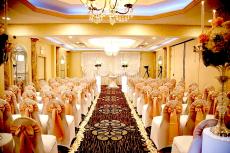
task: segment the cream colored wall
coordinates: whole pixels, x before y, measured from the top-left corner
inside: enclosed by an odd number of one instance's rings
[[[0,98],[2,96],[4,89],[4,67],[3,63],[0,67]]]
[[[46,76],[46,80],[48,80],[51,78],[57,77],[56,76],[56,62],[55,64],[56,57],[55,52],[56,46],[53,45],[42,39],[40,39],[37,43],[36,47],[37,53],[40,56],[42,56],[46,57],[46,70],[45,74]],[[28,80],[26,81],[30,82],[32,81],[32,77],[31,58],[31,41],[30,37],[17,37],[15,41],[16,45],[20,45],[20,46],[24,47],[27,53],[27,62]],[[42,68],[40,67],[38,62],[37,68]],[[43,50],[43,54],[41,55],[41,49]]]
[[[199,60],[199,54],[193,52],[193,46],[197,44],[197,40],[193,40],[188,42],[185,44],[185,51],[186,49],[185,56],[185,77],[186,89],[190,83],[198,83],[201,90],[203,90],[206,86],[211,85],[215,86],[216,89],[220,90],[220,85],[216,78],[218,75],[219,77],[219,72],[214,67],[208,66],[210,67],[205,67],[202,61],[202,59]],[[183,76],[183,54],[184,44],[180,44],[171,48],[171,78],[175,78],[179,82]],[[230,84],[228,81],[227,87],[228,91],[230,88]],[[228,75],[229,77],[229,72]]]
[[[67,75],[67,55],[66,57],[67,52],[66,49],[62,48],[60,48],[59,51],[59,57],[58,61],[59,65],[59,75],[61,75],[57,77],[66,77]],[[65,64],[61,65],[61,58],[63,57],[65,61]],[[62,71],[63,70],[65,71]]]
[[[141,56],[140,59],[140,76],[143,77],[145,72],[145,68],[144,67],[145,65],[149,65],[149,71],[150,77],[155,78],[156,76],[156,53],[154,52],[141,52],[140,55]]]
[[[32,80],[32,74],[31,59],[31,39],[28,37],[17,37],[15,40],[16,45],[18,45],[24,47],[25,51],[26,49],[27,55],[27,74],[28,72],[27,78],[27,82],[31,82]]]
[[[183,54],[184,46],[182,45],[178,45],[171,48],[171,76],[169,77],[176,79],[177,81],[181,81],[179,80],[183,79]]]
[[[166,70],[167,68],[166,77],[169,78],[170,78],[171,72],[171,49],[168,45],[167,50],[167,54],[166,52],[167,56],[167,67]]]
[[[68,77],[80,77],[80,79],[83,75],[81,65],[81,52],[69,52],[68,55],[69,53],[68,64]]]
[[[51,68],[52,78],[55,78],[56,76],[56,46],[55,45],[51,45]]]
[[[46,65],[45,72],[45,76],[46,80],[48,80],[52,78],[53,77],[52,72],[52,63],[53,65],[52,58],[52,45],[48,44],[47,42],[43,40],[39,40],[37,43],[37,52],[38,56],[44,56],[46,60],[45,67]],[[39,69],[41,69],[40,65],[39,67],[39,62],[37,65],[38,70]]]

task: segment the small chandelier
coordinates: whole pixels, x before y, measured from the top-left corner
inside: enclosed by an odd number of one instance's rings
[[[105,17],[107,16],[111,25],[113,25],[117,22],[126,22],[131,18],[133,17],[133,7],[137,0],[81,0],[82,3],[88,8],[89,12],[89,20],[92,22],[97,23],[97,24],[102,22],[104,18]]]

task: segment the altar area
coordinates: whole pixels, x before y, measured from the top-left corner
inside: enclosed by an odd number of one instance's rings
[[[81,56],[81,65],[83,73],[83,77],[90,78],[97,77],[95,76],[100,76],[101,78],[101,85],[107,85],[111,84],[111,80],[112,81],[114,85],[121,85],[122,83],[122,76],[134,77],[139,75],[140,63],[140,53],[134,52],[125,53],[127,52],[121,52],[116,56],[108,56],[103,52],[92,53],[90,52],[83,52]],[[122,67],[125,63],[128,67]],[[98,67],[94,66],[97,64],[101,66]]]

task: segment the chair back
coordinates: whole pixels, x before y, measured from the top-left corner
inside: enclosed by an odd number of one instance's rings
[[[3,133],[9,133],[10,131],[10,127],[13,120],[12,118],[11,109],[9,103],[8,104],[5,100],[1,99],[0,100],[0,132]]]
[[[77,114],[78,116],[76,105],[77,100],[77,96],[73,91],[67,90],[66,91],[62,93],[61,98],[62,96],[62,102],[64,103],[65,107],[65,113],[66,115],[70,115],[74,116],[75,124],[76,126],[77,124],[78,118]]]
[[[197,99],[196,101],[192,103],[189,109],[189,112],[188,119],[185,125],[183,134],[186,135],[192,135],[195,127],[203,120],[206,118],[206,115],[208,111],[208,107],[206,101],[202,99]]]
[[[192,103],[197,99],[202,99],[202,95],[201,94],[198,90],[196,90],[192,91],[190,94],[189,92],[187,103],[188,104],[186,110],[186,114],[190,113],[189,112],[189,109]]]
[[[149,98],[152,88],[149,86],[144,86],[142,87],[142,91],[143,99],[145,104],[148,104],[149,100]]]
[[[13,121],[11,128],[11,133],[12,133],[15,144],[14,152],[17,153],[44,153],[43,142],[42,143],[41,133],[41,129],[39,125],[38,125],[36,121],[30,118],[25,117],[21,117]]]
[[[161,111],[161,102],[162,98],[161,94],[158,90],[154,89],[150,94],[149,104],[147,109],[149,118],[153,119],[153,117],[158,116],[160,115]]]
[[[48,104],[51,100],[56,98],[55,93],[51,91],[45,91],[47,92],[43,92],[42,97],[43,108],[42,109],[42,113],[46,115],[48,114],[47,110],[47,106]]]
[[[28,98],[33,100],[36,101],[37,101],[37,96],[36,92],[35,92],[32,90],[27,89],[27,91],[26,89],[22,95],[23,100],[24,99]],[[31,87],[33,87],[32,85]]]
[[[205,88],[203,94],[202,99],[207,100],[209,95],[211,91],[215,91],[215,90],[214,86],[209,86]]]
[[[17,103],[21,102],[21,93],[22,95],[20,88],[16,85],[11,85],[8,90],[13,92],[16,97],[16,101]]]
[[[207,98],[208,110],[208,114],[215,114],[216,109],[217,105],[217,100],[218,92],[214,91],[210,91]]]
[[[162,95],[162,102],[164,105],[167,101],[167,97],[169,96],[169,88],[168,87],[163,85],[164,86],[160,86],[159,89]]]
[[[40,121],[39,114],[39,109],[36,101],[35,101],[31,99],[27,98],[23,100],[19,105],[19,109],[21,116],[31,118],[38,122],[38,124],[41,128],[42,126],[42,125]]]
[[[180,134],[180,116],[182,111],[182,107],[181,103],[180,103],[176,100],[172,100],[167,103],[166,104],[163,110],[162,119],[160,126],[161,132],[158,134],[160,139],[161,137],[162,139],[162,143],[164,147],[171,145],[175,136],[179,136]]]
[[[47,106],[47,110],[49,118],[48,123],[48,134],[50,134],[55,135],[59,144],[68,145],[69,143],[70,131],[68,130],[68,126],[65,114],[65,108],[64,104],[60,101],[56,99],[52,99],[48,104]]]
[[[19,113],[17,105],[17,102],[15,94],[11,91],[10,90],[6,90],[5,92],[5,96],[4,94],[6,102],[8,102],[11,108],[11,112],[12,114],[16,114]]]

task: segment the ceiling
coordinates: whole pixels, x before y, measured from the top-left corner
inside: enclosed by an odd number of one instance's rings
[[[179,10],[184,8],[192,2],[194,0],[156,0],[152,1],[146,0],[138,0],[135,4],[136,0],[125,0],[127,1],[122,0],[121,3],[126,2],[123,4],[129,3],[135,3],[134,10],[134,15],[139,16],[151,16],[155,15],[169,12]],[[25,0],[21,1],[28,6],[30,5],[31,6],[37,8],[42,9],[48,12],[49,11],[54,11],[62,14],[69,15],[87,15],[88,13],[88,9],[82,4],[81,0],[32,0],[24,1]],[[97,8],[102,8],[104,4],[105,0],[99,0],[95,1],[95,6],[99,7]],[[83,2],[87,2],[86,0],[82,0]],[[111,2],[115,2],[115,0],[114,1]]]
[[[160,37],[154,36],[150,37],[144,36],[120,37],[114,36],[102,36],[98,37],[90,36],[49,36],[45,37],[41,37],[51,42],[59,45],[68,50],[79,51],[77,50],[81,51],[88,50],[86,51],[94,50],[92,51],[99,50],[103,50],[106,45],[107,44],[112,43],[119,47],[121,51],[150,51],[155,50],[163,46],[172,42],[178,39],[177,37]]]
[[[46,23],[90,23],[88,16],[83,16],[79,15],[75,16],[60,16],[54,13],[55,12],[49,13],[45,11],[39,10],[39,8],[30,7],[24,4],[26,0],[9,0],[9,9],[8,16],[12,19],[8,22],[11,24],[23,24]],[[136,16],[127,23],[155,24],[166,24],[189,25],[200,25],[200,3],[195,2],[197,4],[190,8],[180,12],[162,13],[156,14],[152,16],[145,15],[140,17]],[[212,9],[214,9],[218,6],[212,4],[217,0],[207,0],[205,4],[205,25],[209,25],[208,21],[212,16]],[[149,7],[153,5],[139,5],[140,9],[140,15],[142,11],[146,14],[149,14],[145,7]],[[159,2],[153,6],[159,5],[163,5],[167,1],[179,1],[177,0],[156,0]],[[148,4],[151,2],[148,0],[137,0],[137,4],[141,3]],[[38,0],[42,2],[53,3],[58,0]],[[71,1],[76,2],[80,0],[59,0],[59,3],[65,3],[63,1]],[[87,12],[87,9],[82,5],[77,4],[79,7]],[[164,10],[161,6],[156,8]],[[135,11],[138,11],[138,8],[134,8]],[[150,9],[151,12],[157,9]],[[200,1],[198,0],[192,0],[195,1]],[[80,10],[76,9],[74,10]],[[181,1],[183,0],[178,0]],[[187,1],[189,0],[184,0]]]
[[[87,8],[85,8],[79,0],[16,0],[9,0],[9,10],[8,15],[11,19],[8,24],[26,24],[61,23],[74,24],[91,23],[88,19],[87,12]],[[134,8],[136,16],[142,16],[139,18],[135,17],[127,23],[130,24],[154,24],[177,25],[187,25],[185,26],[194,25],[200,25],[200,14],[201,6],[198,0],[156,0],[152,1],[148,0],[138,0]],[[124,45],[120,47],[121,50],[144,51],[150,51],[155,50],[165,45],[183,41],[192,38],[184,38],[168,36],[142,36],[138,35],[126,36],[118,36],[114,30],[114,35],[109,36],[104,36],[102,35],[98,36],[89,35],[91,36],[64,35],[54,35],[38,36],[41,38],[63,47],[69,50],[88,50],[103,50],[103,45],[99,46],[92,43],[91,39],[97,39],[96,42],[103,40],[106,38],[113,39],[118,39],[124,41],[124,39],[128,39],[133,42],[131,45]],[[217,2],[219,0],[205,0],[205,24],[209,26],[208,20],[212,18],[212,9],[216,9],[218,7]],[[191,2],[195,4],[187,9],[183,9],[187,6],[191,5]],[[51,11],[51,13],[47,13],[47,11]],[[62,14],[60,17],[60,13]]]

